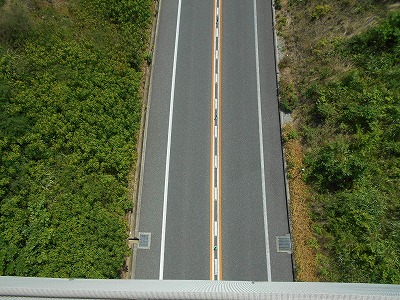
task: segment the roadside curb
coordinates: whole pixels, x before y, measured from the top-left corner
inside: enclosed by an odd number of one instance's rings
[[[153,67],[155,52],[155,41],[158,29],[158,19],[161,3],[162,0],[154,0],[154,12],[153,16],[151,34],[148,52],[152,52],[152,59],[150,66],[146,66],[146,71],[142,102],[141,120],[137,144],[137,159],[135,167],[135,171],[133,185],[133,192],[132,196],[133,210],[130,215],[129,222],[130,235],[129,238],[138,237],[139,220],[141,203],[140,202],[140,184],[142,179],[143,167],[143,162],[145,154],[145,131],[147,126],[149,102],[149,97],[151,86],[151,75],[153,71]],[[136,242],[131,245],[131,254],[127,259],[128,272],[127,273],[127,279],[135,279],[137,248],[138,246]]]

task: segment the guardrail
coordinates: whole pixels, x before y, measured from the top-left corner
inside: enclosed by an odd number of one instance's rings
[[[238,281],[216,281],[148,280],[112,280],[90,279],[66,279],[44,278],[10,277],[0,277],[0,299],[34,299],[48,299],[52,298],[65,299],[267,299],[272,300],[277,299],[282,300],[311,299],[337,300],[354,299],[367,300],[372,299],[377,300],[400,299],[400,285],[345,283],[314,283],[292,282],[260,282]]]

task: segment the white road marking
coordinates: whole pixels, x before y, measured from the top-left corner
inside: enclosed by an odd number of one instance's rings
[[[168,135],[167,146],[166,161],[165,174],[164,193],[163,212],[162,223],[161,244],[160,259],[159,280],[163,280],[164,272],[165,241],[166,221],[168,193],[169,177],[170,154],[171,142],[172,125],[173,113],[174,100],[175,88],[176,70],[177,56],[179,36],[180,23],[181,9],[181,0],[179,0],[178,7],[177,19],[176,28],[175,43],[173,64],[172,81],[171,86],[170,109],[169,114]]]
[[[214,236],[218,236],[218,222],[215,221],[214,224]]]
[[[253,0],[254,6],[254,20],[255,42],[256,65],[257,87],[258,109],[259,140],[260,142],[260,149],[261,171],[262,188],[263,208],[264,220],[265,242],[266,251],[267,269],[267,281],[272,281],[271,274],[271,265],[270,252],[269,239],[268,226],[267,211],[266,196],[265,177],[264,160],[263,137],[262,125],[261,106],[261,101],[260,80],[259,59],[258,40],[257,19],[257,15],[256,0]]]

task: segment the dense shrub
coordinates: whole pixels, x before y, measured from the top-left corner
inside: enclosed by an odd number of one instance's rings
[[[280,84],[279,89],[280,101],[279,103],[280,109],[286,113],[291,113],[295,109],[298,104],[298,98],[292,85],[281,81]]]
[[[60,2],[61,8],[48,1],[26,1],[32,6],[23,12],[32,26],[30,35],[24,35],[24,30],[9,34],[13,38],[3,38],[0,42],[0,266],[0,275],[63,277],[118,278],[127,250],[127,226],[124,216],[131,206],[128,196],[128,176],[135,152],[136,136],[139,124],[141,107],[139,89],[142,74],[139,67],[143,62],[150,18],[151,1],[83,1],[73,0]],[[2,19],[10,25],[20,21]],[[107,20],[102,19],[103,14],[111,14]],[[2,13],[7,5],[14,1],[6,1]]]
[[[330,281],[361,282],[400,283],[400,201],[400,59],[400,12],[396,11],[380,24],[348,40],[343,40],[337,52],[345,60],[352,62],[352,68],[338,73],[334,78],[312,83],[307,86],[303,95],[311,104],[308,127],[314,127],[311,134],[303,134],[310,148],[305,160],[306,170],[306,178],[316,192],[314,207],[314,219],[318,234],[320,250],[318,257],[321,279]]]

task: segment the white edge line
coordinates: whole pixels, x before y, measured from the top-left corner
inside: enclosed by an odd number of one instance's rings
[[[176,65],[179,36],[180,21],[181,9],[181,0],[179,0],[177,18],[175,39],[173,67],[171,88],[170,107],[169,115],[168,134],[166,161],[165,174],[164,193],[163,212],[162,223],[161,246],[160,257],[160,261],[159,280],[163,280],[164,272],[164,266],[165,244],[166,218],[167,210],[168,191],[169,179],[170,152],[171,142],[172,123],[173,115],[174,96],[175,92]]]
[[[256,64],[257,86],[258,110],[259,133],[260,147],[261,173],[262,187],[263,208],[264,220],[265,242],[266,249],[267,271],[267,280],[268,282],[272,281],[271,276],[271,264],[270,253],[269,238],[268,227],[267,210],[266,197],[265,176],[264,161],[263,138],[262,124],[261,107],[261,101],[260,82],[259,59],[258,40],[257,19],[257,15],[256,0],[253,0],[254,6],[254,22],[255,40]]]

